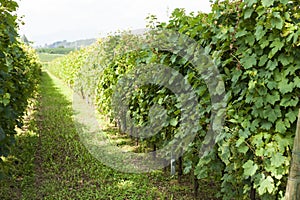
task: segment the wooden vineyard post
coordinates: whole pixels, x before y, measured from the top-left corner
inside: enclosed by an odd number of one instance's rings
[[[296,132],[294,142],[293,150],[292,154],[292,158],[289,175],[286,189],[285,200],[300,200],[300,110],[299,110],[297,122]]]

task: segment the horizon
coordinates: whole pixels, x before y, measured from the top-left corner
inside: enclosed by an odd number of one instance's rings
[[[18,0],[19,8],[17,12],[19,17],[25,15],[22,19],[26,25],[20,25],[19,36],[25,35],[29,41],[32,41],[34,46],[42,46],[56,42],[66,40],[70,42],[81,40],[104,37],[111,33],[119,31],[143,29],[146,28],[146,17],[150,15],[156,15],[159,22],[166,22],[175,8],[184,8],[186,13],[197,12],[210,12],[210,5],[209,0],[191,0],[187,2],[180,0],[166,0],[162,1],[158,0],[147,1],[143,0],[124,0],[120,1],[114,0],[107,1],[91,0],[29,0]]]

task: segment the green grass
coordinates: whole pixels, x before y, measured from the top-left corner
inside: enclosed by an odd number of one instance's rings
[[[42,53],[38,53],[40,60],[42,63],[48,63],[52,61],[57,58],[64,56],[64,54],[58,54]]]
[[[36,112],[37,101],[31,101],[26,114],[24,117],[24,125],[21,129],[17,129],[16,142],[16,146],[11,149],[11,153],[9,157],[4,158],[4,171],[6,176],[2,179],[0,179],[0,199],[21,199],[22,195],[25,191],[29,194],[35,191],[35,156],[37,151],[39,138],[37,132],[37,128],[33,118]]]
[[[42,81],[40,88],[40,96],[35,104],[30,110],[26,125],[17,137],[17,144],[12,150],[11,156],[5,161],[8,169],[10,169],[7,177],[0,181],[0,199],[65,199],[112,199],[116,200],[131,199],[150,199],[193,199],[192,186],[188,178],[180,184],[176,181],[176,177],[171,178],[168,173],[160,171],[147,174],[129,174],[118,172],[104,165],[93,157],[86,149],[79,139],[75,126],[72,105],[72,91],[65,86],[61,81],[43,72]],[[113,138],[116,144],[124,145],[128,145],[128,140],[121,135],[115,134]],[[207,187],[205,192],[201,192],[201,199],[211,199],[212,194]],[[110,129],[110,134],[117,130]]]

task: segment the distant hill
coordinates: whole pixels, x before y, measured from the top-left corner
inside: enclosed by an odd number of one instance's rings
[[[96,42],[98,40],[95,38],[91,38],[93,39],[83,39],[71,42],[66,41],[68,40],[58,41],[51,44],[45,45],[41,47],[37,47],[37,49],[48,49],[46,48],[53,49],[58,48],[75,49],[80,49],[78,48],[89,46]],[[137,29],[129,31],[132,32],[130,33],[137,35],[141,35],[148,31],[147,29]]]

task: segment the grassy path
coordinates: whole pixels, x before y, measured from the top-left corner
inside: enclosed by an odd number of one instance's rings
[[[12,155],[6,160],[11,175],[0,181],[0,199],[97,199],[115,199],[119,200],[130,199],[192,199],[192,191],[190,186],[179,185],[177,182],[161,172],[146,174],[126,174],[114,171],[114,170],[101,164],[99,161],[92,157],[79,140],[73,120],[72,102],[72,91],[57,79],[44,72],[40,89],[40,96],[35,111],[31,110],[31,118],[27,119],[28,124],[20,133],[17,137],[17,145],[12,151]]]

